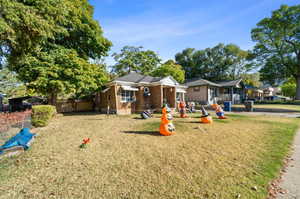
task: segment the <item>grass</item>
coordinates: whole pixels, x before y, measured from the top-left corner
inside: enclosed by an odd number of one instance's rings
[[[213,198],[236,198],[240,193],[242,198],[266,198],[268,182],[277,176],[284,157],[288,152],[295,132],[298,127],[299,119],[271,117],[236,115],[230,115],[228,120],[214,120],[214,124],[208,125],[198,123],[199,119],[197,114],[193,114],[191,118],[175,118],[176,135],[168,137],[160,136],[158,129],[160,121],[159,115],[148,120],[137,119],[137,115],[120,117],[99,115],[73,115],[57,117],[48,127],[34,130],[40,134],[33,145],[32,149],[18,157],[0,160],[0,198]],[[91,138],[91,142],[86,149],[79,149],[82,139],[87,137]],[[251,188],[257,187],[256,191]]]
[[[300,112],[300,105],[296,105],[280,104],[254,104],[254,108],[268,109],[272,109],[279,110],[279,109],[284,111],[285,110],[291,111]],[[237,105],[233,105],[233,107],[242,108],[246,107],[243,105],[235,104]]]

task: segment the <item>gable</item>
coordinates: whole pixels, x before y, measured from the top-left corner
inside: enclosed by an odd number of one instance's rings
[[[178,83],[175,79],[170,76],[169,76],[167,77],[166,77],[161,80],[160,81],[161,84],[164,85],[173,86],[178,85]]]

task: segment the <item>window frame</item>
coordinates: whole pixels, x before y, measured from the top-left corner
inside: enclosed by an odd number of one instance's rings
[[[135,98],[134,91],[132,91],[121,89],[120,97],[121,97],[120,101],[123,103],[125,103],[134,102],[135,100]]]
[[[200,90],[200,86],[195,86],[197,87],[193,87],[193,91],[195,92],[199,92]]]

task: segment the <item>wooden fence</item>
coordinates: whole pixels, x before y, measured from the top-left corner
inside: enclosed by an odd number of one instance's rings
[[[94,111],[94,103],[92,100],[88,101],[78,100],[71,100],[73,101],[67,100],[69,101],[58,101],[56,107],[58,113],[78,112],[85,112]]]

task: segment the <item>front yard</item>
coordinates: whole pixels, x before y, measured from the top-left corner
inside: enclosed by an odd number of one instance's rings
[[[48,127],[34,130],[39,134],[30,150],[17,157],[0,160],[0,198],[128,198],[262,198],[266,197],[268,184],[270,180],[277,176],[282,164],[283,157],[288,153],[291,142],[299,123],[299,119],[273,117],[230,115],[228,120],[214,120],[214,124],[206,125],[198,123],[199,119],[196,114],[186,119],[175,118],[176,135],[168,137],[159,136],[158,130],[160,121],[160,115],[148,120],[137,119],[138,115],[126,116],[109,116],[92,114],[88,115],[77,115],[57,116]],[[84,149],[79,149],[82,139],[87,137],[91,138],[91,143]]]

